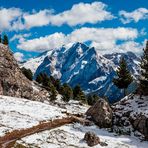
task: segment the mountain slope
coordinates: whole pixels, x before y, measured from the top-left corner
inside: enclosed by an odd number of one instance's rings
[[[129,65],[129,69],[135,74],[136,78],[139,70],[139,66],[138,65],[140,60],[136,55],[131,52],[125,53],[118,53],[105,55],[101,55],[95,48],[91,48],[82,43],[79,43],[79,42],[72,45],[67,45],[46,54],[46,58],[44,55],[39,58],[43,59],[44,56],[45,57],[43,61],[44,62],[40,61],[40,64],[41,63],[37,69],[34,75],[34,80],[39,73],[45,73],[50,76],[51,75],[61,80],[62,83],[68,83],[73,87],[78,84],[80,84],[82,88],[87,94],[90,93],[95,93],[99,95],[100,96],[105,96],[109,97],[110,100],[114,101],[122,97],[124,95],[123,94],[117,87],[113,85],[112,80],[115,75],[116,75],[115,70],[119,63],[120,57],[125,57]],[[130,91],[134,89],[131,87]]]
[[[51,51],[48,51],[44,52],[35,58],[32,58],[27,61],[20,64],[20,67],[24,67],[28,69],[32,69],[31,70],[34,74],[35,72],[38,67],[43,61],[45,57],[51,54]]]

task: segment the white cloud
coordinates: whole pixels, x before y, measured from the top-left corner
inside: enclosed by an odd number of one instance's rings
[[[101,2],[94,2],[90,4],[81,3],[73,5],[73,7],[69,10],[63,12],[56,15],[53,15],[51,18],[51,24],[54,25],[61,26],[63,24],[67,24],[71,26],[80,25],[78,24],[82,25],[86,23],[90,23],[94,24],[98,22],[101,22],[105,20],[110,20],[114,18],[114,17],[111,13],[106,10],[107,6],[107,5]]]
[[[26,28],[38,27],[48,25],[50,21],[50,17],[52,12],[51,10],[45,10],[47,9],[43,10],[42,10],[38,12],[34,12],[33,14],[26,14],[23,16],[25,24],[23,24],[27,27]]]
[[[22,53],[18,52],[17,52],[15,53],[14,54],[14,58],[18,61],[20,62],[23,61],[24,55]]]
[[[4,8],[0,8],[0,30],[10,29],[12,26],[15,20],[16,22],[20,17],[22,15],[22,11],[20,9],[16,8],[10,8],[8,9]]]
[[[69,35],[68,36],[69,40],[73,42],[78,42],[76,41],[83,42],[90,41],[99,42],[97,43],[102,42],[111,42],[119,40],[124,40],[133,39],[137,37],[138,35],[138,31],[136,29],[120,27],[116,28],[90,28],[84,27],[80,29],[78,29],[74,31]]]
[[[15,40],[19,40],[19,43],[24,42],[26,38],[31,36],[31,33],[27,33],[25,34],[16,34],[9,40],[12,42]]]
[[[92,46],[96,47],[100,52],[111,51],[115,50],[115,49],[117,46],[117,41],[132,41],[136,38],[138,37],[138,32],[136,29],[130,28],[125,28],[121,27],[117,28],[88,28],[84,27],[80,29],[78,29],[67,35],[66,35],[62,33],[58,33],[52,34],[47,36],[25,41],[21,43],[17,46],[19,49],[33,51],[41,52],[47,50],[49,50],[61,47],[64,44],[72,43],[77,42],[85,42],[90,41]],[[127,50],[127,49],[128,48],[124,49]],[[132,47],[131,51],[133,49]]]
[[[120,52],[131,51],[135,53],[136,54],[140,54],[142,52],[143,46],[142,44],[132,41],[127,41],[129,42],[125,42],[115,47],[116,52]]]
[[[54,33],[54,34],[47,36],[34,39],[26,41],[23,42],[18,45],[17,48],[25,50],[40,52],[45,51],[48,49],[48,50],[58,48],[62,46],[64,43],[65,45],[65,39],[66,41],[65,35],[61,33]]]
[[[107,9],[107,5],[101,2],[94,2],[90,4],[88,3],[81,3],[73,5],[71,9],[70,10],[66,10],[60,13],[56,14],[55,15],[54,10],[48,9],[40,10],[39,12],[33,11],[35,12],[24,12],[21,10],[17,8],[10,8],[8,9],[4,8],[0,8],[0,29],[3,30],[13,30],[17,31],[20,30],[29,29],[33,27],[39,27],[43,26],[50,25],[60,26],[64,24],[68,24],[69,26],[82,25],[86,23],[90,23],[93,24],[107,20],[110,20],[114,18],[114,17],[110,12],[105,9]]]
[[[131,12],[128,12],[123,10],[119,12],[119,16],[122,17],[119,19],[123,22],[122,23],[126,24],[132,22],[132,21],[137,22],[141,20],[148,19],[148,9],[144,8],[140,8],[138,9],[137,9]]]

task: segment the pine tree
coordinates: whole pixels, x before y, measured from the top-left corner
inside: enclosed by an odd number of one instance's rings
[[[88,105],[94,105],[95,104],[98,99],[99,101],[99,97],[96,95],[95,94],[93,95],[89,94],[91,95],[88,95],[87,100]]]
[[[29,69],[27,69],[23,67],[22,66],[21,70],[24,75],[30,80],[32,81],[33,79],[33,75],[31,70]]]
[[[87,101],[85,95],[81,89],[80,85],[76,85],[73,90],[73,96],[75,100],[78,100],[83,102],[84,103],[88,102]]]
[[[0,35],[0,44],[2,42],[1,33]]]
[[[148,95],[148,42],[147,40],[146,47],[146,48],[142,50],[144,51],[143,55],[141,59],[141,65],[140,63],[141,69],[140,84],[140,91],[141,95]]]
[[[50,83],[50,94],[51,92],[50,96],[50,100],[53,101],[57,99],[56,96],[57,96],[57,92],[55,87],[53,87],[55,86]]]
[[[64,83],[60,90],[60,94],[62,94],[63,98],[62,99],[66,102],[70,101],[69,100],[73,98],[73,90],[72,89],[68,84]]]
[[[117,78],[115,78],[114,77],[113,82],[119,89],[123,89],[124,91],[124,96],[127,94],[125,92],[129,85],[133,80],[133,78],[127,68],[127,64],[124,58],[121,58],[119,65],[119,66],[116,72],[117,74]]]
[[[7,35],[5,34],[3,38],[3,44],[8,45],[9,43]]]
[[[37,75],[36,79],[36,83],[37,81],[40,85],[42,83],[43,79],[42,74],[38,74],[40,75]]]

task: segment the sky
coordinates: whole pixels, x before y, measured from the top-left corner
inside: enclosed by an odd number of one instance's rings
[[[15,58],[19,61],[23,61],[36,56],[41,53],[47,50],[54,50],[68,44],[79,42],[85,43],[91,47],[95,47],[101,54],[117,52],[124,52],[131,51],[139,55],[142,53],[142,50],[148,37],[147,33],[148,29],[148,0],[102,0],[98,1],[88,0],[20,0],[0,0],[0,31],[2,35],[7,34],[9,38],[9,45],[14,54]]]

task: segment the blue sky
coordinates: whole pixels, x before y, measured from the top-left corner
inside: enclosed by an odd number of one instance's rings
[[[4,35],[4,33],[8,34],[10,41],[10,46],[15,55],[18,60],[23,60],[28,58],[33,57],[46,50],[52,50],[60,47],[65,44],[77,42],[77,41],[81,42],[88,43],[93,46],[101,53],[121,52],[132,51],[138,54],[141,53],[144,43],[147,38],[148,22],[148,1],[146,0],[102,0],[98,1],[88,0],[20,0],[11,0],[3,1],[5,0],[0,0],[0,30]]]

